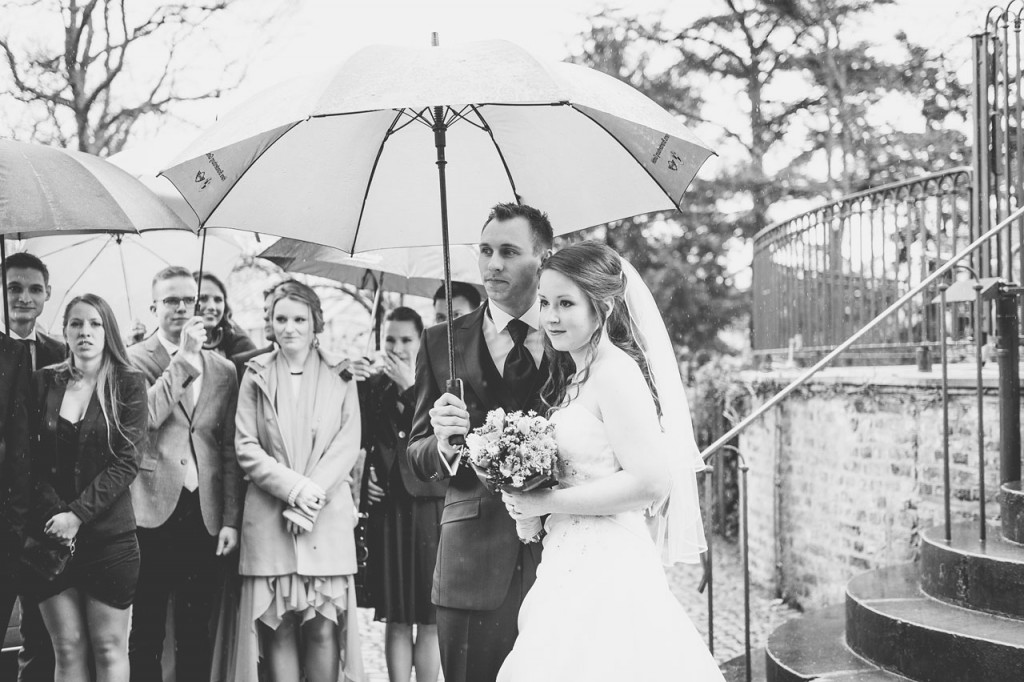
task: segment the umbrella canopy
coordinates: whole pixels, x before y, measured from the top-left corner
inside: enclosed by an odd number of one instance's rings
[[[126,331],[133,320],[142,320],[150,330],[154,326],[149,307],[152,303],[151,286],[153,276],[167,265],[181,265],[193,269],[197,268],[202,241],[196,235],[185,231],[160,231],[141,234],[91,234],[46,236],[8,244],[8,251],[29,251],[43,260],[50,271],[51,297],[37,323],[45,330],[55,330],[60,326],[65,304],[75,296],[87,292],[100,295],[110,304],[121,327]],[[217,230],[211,232],[206,244],[205,271],[215,274],[225,281],[244,251],[243,243],[233,238],[232,231]]]
[[[368,273],[378,284],[384,274],[382,288],[388,291],[432,298],[444,278],[442,249],[438,246],[387,250],[361,253],[351,256],[334,248],[287,238],[278,241],[258,255],[269,260],[287,271],[318,276],[364,288]],[[461,245],[451,248],[452,279],[473,284],[484,293],[477,262],[479,250],[474,246]]]
[[[489,41],[453,47],[366,47],[329,72],[294,80],[262,93],[225,116],[185,150],[175,166],[164,172],[205,224],[223,225],[321,243],[350,253],[396,247],[428,246],[439,243],[438,219],[447,216],[453,243],[475,243],[489,208],[497,203],[521,201],[546,211],[558,235],[637,214],[677,208],[690,181],[711,153],[681,122],[638,91],[610,76],[574,64],[542,62],[511,42]],[[447,191],[438,192],[437,132],[446,154]]]
[[[178,189],[204,225],[217,224],[320,243],[354,253],[390,248],[443,245],[446,255],[450,243],[475,243],[489,208],[499,202],[524,202],[547,212],[557,235],[635,215],[678,207],[693,176],[713,152],[674,117],[644,95],[613,77],[574,64],[541,62],[520,47],[504,41],[486,41],[450,48],[368,46],[328,73],[295,80],[259,95],[223,118],[179,155],[179,163],[163,173]],[[455,354],[448,314],[449,364],[454,385]],[[452,279],[445,256],[445,281]]]
[[[186,224],[148,189],[131,175],[100,158],[86,153],[34,144],[0,140],[0,233],[17,238],[46,234],[81,232],[111,232],[134,233],[146,230],[164,229],[187,230]]]

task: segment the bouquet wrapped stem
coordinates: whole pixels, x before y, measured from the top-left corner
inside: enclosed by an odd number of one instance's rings
[[[486,488],[493,493],[505,490],[524,492],[555,485],[557,481],[558,452],[554,437],[554,424],[532,411],[525,413],[519,411],[508,413],[499,408],[488,413],[485,423],[467,436],[463,456]],[[538,542],[542,533],[542,521],[538,516],[516,519],[517,534],[523,542]]]

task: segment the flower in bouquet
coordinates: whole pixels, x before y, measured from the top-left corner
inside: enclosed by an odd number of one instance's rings
[[[493,492],[504,489],[524,492],[556,484],[558,454],[554,436],[554,424],[532,411],[527,412],[517,411],[509,413],[499,408],[489,412],[483,424],[467,435],[462,456],[472,467],[486,487]],[[517,519],[517,531],[523,541],[536,541],[540,535],[541,525],[539,517]]]

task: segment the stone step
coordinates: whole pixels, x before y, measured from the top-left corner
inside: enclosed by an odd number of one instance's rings
[[[988,528],[986,541],[980,542],[978,524],[958,524],[951,527],[951,542],[946,542],[943,526],[934,527],[922,532],[920,550],[920,582],[922,590],[929,596],[966,608],[1024,619],[1024,546],[1005,540],[994,528]]]
[[[965,609],[928,597],[918,586],[918,564],[903,564],[858,575],[848,583],[846,606],[846,642],[853,651],[881,667],[920,682],[1019,682],[1024,679],[1024,621]]]
[[[844,605],[838,604],[789,621],[778,628],[770,635],[765,653],[767,682],[793,682],[809,680],[821,680],[849,682],[898,682],[906,679],[883,670],[851,651],[845,644],[844,635],[846,611]]]
[[[726,682],[746,682],[746,668],[745,655],[742,654],[722,664],[720,668]],[[762,647],[751,650],[751,682],[765,682],[765,651]]]
[[[1015,543],[1024,544],[1024,492],[1021,481],[1005,483],[1001,486],[1000,504],[1001,508],[1001,525],[1003,537]]]

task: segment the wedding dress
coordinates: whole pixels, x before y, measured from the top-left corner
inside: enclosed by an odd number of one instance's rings
[[[543,556],[535,583],[522,604],[519,619],[519,635],[498,676],[498,682],[530,682],[582,680],[589,682],[633,680],[644,681],[678,680],[690,682],[719,681],[724,679],[701,637],[668,586],[659,551],[651,537],[642,509],[604,516],[552,515],[546,520]],[[560,457],[559,486],[575,486],[614,474],[621,469],[612,450],[606,424],[586,408],[572,403],[552,415]]]

